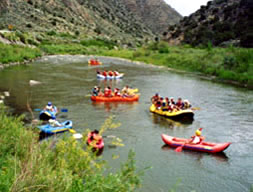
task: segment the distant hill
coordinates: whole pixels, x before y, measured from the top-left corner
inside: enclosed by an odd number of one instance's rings
[[[135,39],[140,39],[153,38],[155,34],[160,33],[165,30],[169,24],[173,24],[179,21],[181,17],[176,11],[172,9],[162,0],[0,0],[0,29],[12,28],[24,31],[29,31],[46,32],[51,31],[66,32],[80,34],[85,34],[88,36],[98,36],[110,38],[120,41],[132,41]]]
[[[129,11],[134,13],[144,25],[151,29],[153,33],[156,33],[161,34],[166,30],[168,29],[168,25],[172,25],[178,23],[182,17],[177,11],[172,8],[162,0],[123,0],[124,3],[127,7]]]
[[[184,17],[179,24],[169,27],[168,35],[166,32],[165,34],[168,41],[173,44],[186,43],[194,45],[208,44],[208,42],[212,42],[213,45],[217,46],[228,45],[232,44],[237,45],[244,47],[253,47],[253,0],[214,0],[208,2],[206,6],[202,6],[199,10],[192,14],[188,17]]]

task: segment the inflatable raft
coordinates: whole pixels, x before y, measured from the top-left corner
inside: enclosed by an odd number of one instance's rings
[[[102,62],[95,60],[90,60],[88,61],[89,65],[102,65]]]
[[[49,134],[53,134],[67,131],[72,128],[72,121],[68,120],[66,121],[62,123],[61,122],[62,126],[55,127],[50,125],[51,124],[42,125],[37,127],[43,132]]]
[[[58,110],[56,106],[54,106],[52,111],[46,110],[42,110],[39,115],[39,119],[44,121],[48,121],[50,119],[55,119],[56,117],[57,112],[58,114]]]
[[[119,79],[123,78],[124,74],[125,73],[121,73],[117,76],[108,76],[110,75],[105,76],[101,74],[97,74],[97,78],[100,79]]]
[[[95,96],[91,96],[91,100],[93,101],[102,102],[129,102],[138,101],[139,97],[139,95],[132,95],[134,96],[125,97],[121,97],[115,96],[111,97]]]
[[[104,148],[104,142],[101,136],[101,139],[99,141],[95,142],[95,141],[91,139],[91,134],[90,133],[88,134],[87,145],[88,145],[95,149],[99,149],[100,150]]]
[[[194,114],[192,110],[190,109],[181,110],[177,111],[170,112],[168,111],[164,111],[156,109],[155,105],[153,103],[150,108],[150,112],[152,112],[160,115],[163,116],[167,117],[173,120],[177,120],[188,119],[193,120]]]
[[[174,137],[167,135],[163,134],[161,135],[163,142],[171,147],[175,147],[175,148],[183,145],[183,149],[191,150],[196,151],[211,153],[218,153],[223,151],[228,148],[231,143],[230,142],[224,143],[216,143],[206,142],[202,142],[199,144],[186,144],[184,143],[190,139],[187,139]]]

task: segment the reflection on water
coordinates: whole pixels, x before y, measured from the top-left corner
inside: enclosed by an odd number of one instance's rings
[[[162,126],[163,127],[169,128],[172,129],[175,127],[186,127],[192,124],[193,120],[189,119],[184,119],[180,121],[176,121],[157,114],[152,113],[152,115],[151,113],[152,119],[154,124],[158,124]]]
[[[92,105],[97,108],[102,109],[103,109],[107,112],[113,111],[117,111],[118,107],[122,105],[126,105],[128,109],[135,107],[133,106],[139,103],[137,102],[139,101],[131,102],[98,102],[92,101]]]

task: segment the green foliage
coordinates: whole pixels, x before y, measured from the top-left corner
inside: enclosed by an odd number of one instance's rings
[[[38,141],[38,132],[30,128],[24,127],[20,117],[7,117],[2,108],[0,110],[0,139],[1,143],[0,148],[0,191],[47,191],[51,192],[56,191],[65,191],[71,192],[84,191],[91,192],[96,191],[100,192],[121,191],[135,191],[140,185],[139,173],[136,172],[134,157],[134,153],[130,150],[126,163],[122,165],[121,169],[114,173],[110,172],[107,164],[88,147],[84,149],[87,137],[80,141],[75,140],[74,138],[65,136],[65,138],[54,141],[47,141],[40,143]],[[112,118],[107,120],[102,129],[106,130],[108,126],[114,128],[119,125],[112,123]]]
[[[41,51],[38,49],[37,49],[26,47],[15,45],[7,45],[0,43],[0,63],[4,63],[17,62],[21,62],[25,60],[32,59],[33,59],[42,55]]]
[[[82,45],[87,47],[92,46],[102,47],[106,47],[110,49],[114,49],[112,48],[116,45],[113,41],[101,39],[90,39],[86,40],[82,40],[81,43]]]

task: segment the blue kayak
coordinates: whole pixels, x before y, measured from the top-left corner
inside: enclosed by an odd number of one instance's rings
[[[58,110],[56,106],[54,106],[52,111],[48,110],[42,110],[39,115],[39,119],[44,121],[48,121],[50,119],[55,119],[56,117],[56,113],[57,115]]]
[[[39,129],[43,132],[49,134],[53,134],[67,131],[72,128],[72,121],[70,120],[68,120],[60,124],[63,126],[58,126],[56,127],[52,126],[49,124],[38,126]]]

